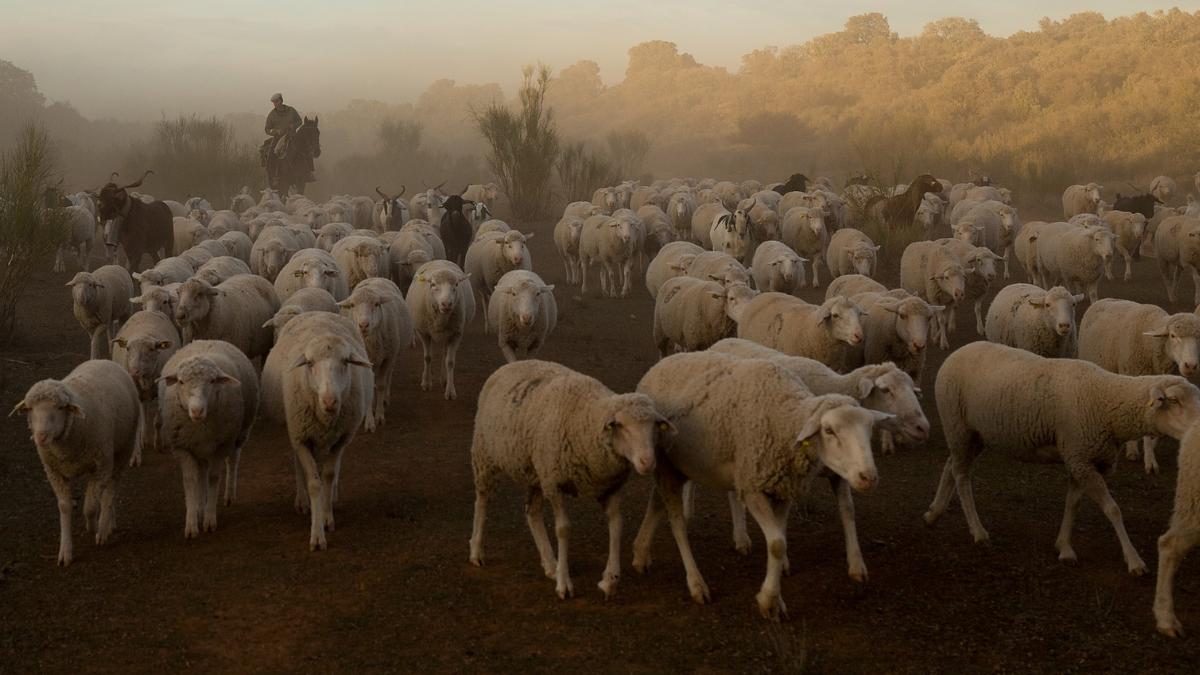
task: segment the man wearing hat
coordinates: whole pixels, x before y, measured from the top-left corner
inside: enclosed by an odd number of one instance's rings
[[[266,166],[269,179],[273,184],[277,174],[279,157],[283,154],[286,147],[284,139],[302,125],[302,119],[299,113],[292,107],[284,104],[282,94],[276,92],[270,99],[274,106],[273,110],[267,114],[265,126],[265,133],[272,137],[265,145],[269,148],[266,154]]]

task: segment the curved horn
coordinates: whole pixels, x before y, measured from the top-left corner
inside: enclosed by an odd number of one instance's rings
[[[423,188],[424,186],[427,190],[429,187],[422,179],[421,183],[422,181]]]
[[[386,201],[390,201],[390,199],[386,194],[382,193],[382,192],[379,186],[378,185],[375,189],[375,191]]]
[[[146,176],[151,174],[154,172],[151,170],[147,170],[138,180],[133,183],[121,187],[118,189],[124,190],[130,188],[135,188],[141,186]]]
[[[448,181],[448,179],[444,181],[435,188],[434,189],[440,190]]]
[[[465,194],[466,191],[470,188],[470,184],[468,183],[459,193],[460,195]]]
[[[401,190],[394,199],[397,199],[401,197],[404,193],[406,189],[407,188],[403,185]]]
[[[110,176],[110,180],[109,182],[115,183],[115,178],[119,176],[118,172],[112,172]]]

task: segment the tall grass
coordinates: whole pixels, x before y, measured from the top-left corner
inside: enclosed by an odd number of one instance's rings
[[[538,67],[529,64],[523,69],[524,80],[519,93],[520,110],[514,110],[504,103],[493,103],[480,110],[472,108],[471,113],[477,130],[491,148],[484,161],[506,195],[515,219],[526,222],[545,217],[552,211],[556,200],[550,184],[560,150],[560,137],[551,107],[545,103],[546,90],[552,79],[550,67],[539,63]]]
[[[61,193],[61,182],[50,137],[41,127],[30,124],[20,133],[17,145],[0,158],[0,255],[3,259],[0,263],[0,343],[5,343],[12,337],[16,323],[17,302],[36,270],[49,265],[51,259],[68,238],[69,219],[65,209],[48,207],[45,203],[47,193]]]
[[[611,130],[606,137],[617,180],[612,182],[624,180],[637,180],[641,178],[646,157],[651,147],[651,140],[647,133],[639,129]]]
[[[245,184],[257,191],[265,185],[265,171],[261,167],[257,149],[250,144],[237,141],[232,126],[216,117],[202,118],[194,114],[173,120],[163,119],[155,124],[150,140],[129,154],[124,163],[124,172],[130,175],[139,175],[148,168],[154,170],[156,196],[161,199],[169,198],[183,201],[192,196],[203,196],[217,208],[224,208]]]
[[[567,202],[590,201],[595,190],[616,183],[618,175],[612,162],[598,152],[588,152],[583,141],[565,144],[556,164],[556,169],[564,197]]]

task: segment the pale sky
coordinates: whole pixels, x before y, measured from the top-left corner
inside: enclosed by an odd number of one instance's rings
[[[575,2],[559,0],[516,0],[506,3],[460,0],[435,2],[351,0],[341,2],[258,0],[0,0],[0,58],[32,72],[48,101],[68,100],[89,118],[156,119],[162,114],[265,111],[271,93],[282,90],[288,102],[306,113],[341,109],[353,98],[377,99],[391,104],[413,101],[434,80],[449,77],[460,84],[498,82],[510,97],[519,83],[521,66],[541,59],[557,70],[584,59],[597,60],[606,85],[623,80],[629,47],[653,39],[669,40],[703,64],[738,69],[742,55],[769,45],[782,47],[840,30],[849,16],[880,11],[901,36],[917,35],[926,23],[949,16],[975,18],[990,35],[1005,37],[1021,30],[1035,30],[1043,15],[1058,21],[1081,11],[1099,11],[1107,18],[1172,7],[1159,2],[1094,0],[1024,0],[981,3],[944,0],[900,1],[884,0],[695,0]],[[1200,1],[1173,3],[1187,13],[1200,10]]]

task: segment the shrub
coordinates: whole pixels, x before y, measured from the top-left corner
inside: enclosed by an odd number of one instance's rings
[[[191,196],[203,196],[217,208],[224,208],[245,184],[256,190],[265,186],[265,171],[261,168],[257,149],[250,144],[236,141],[234,130],[231,125],[214,117],[205,119],[194,114],[171,120],[163,119],[155,124],[151,140],[132,151],[125,161],[125,171],[131,175],[139,175],[148,168],[155,171],[155,191],[165,193],[156,196],[184,201]]]
[[[563,196],[567,202],[590,201],[595,190],[615,183],[617,179],[613,164],[600,153],[586,151],[584,141],[568,143],[562,151],[556,164],[556,169],[563,192]]]

